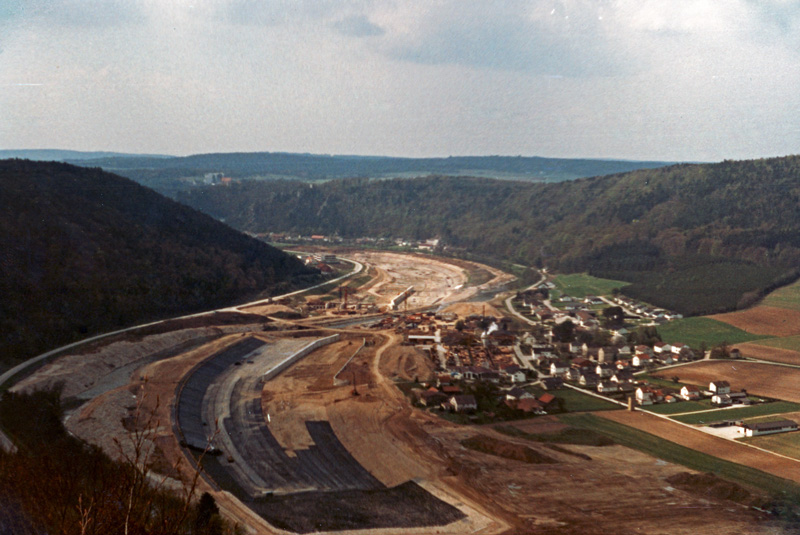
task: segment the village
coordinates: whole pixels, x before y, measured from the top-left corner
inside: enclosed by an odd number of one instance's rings
[[[683,343],[668,344],[655,339],[649,344],[635,342],[648,328],[634,321],[618,321],[614,327],[609,327],[608,315],[602,312],[614,306],[599,297],[558,299],[569,305],[556,307],[548,299],[548,285],[544,283],[537,288],[520,294],[517,300],[528,309],[529,328],[520,330],[512,317],[477,314],[461,317],[454,313],[419,312],[389,316],[374,324],[374,328],[393,328],[404,337],[404,342],[426,353],[434,365],[435,373],[429,378],[416,378],[419,385],[408,392],[417,405],[458,421],[486,423],[560,413],[568,410],[561,392],[576,391],[633,409],[646,410],[658,405],[686,402],[703,402],[709,410],[740,407],[768,401],[731,388],[729,381],[720,380],[701,385],[680,383],[678,376],[667,380],[653,374],[668,372],[675,365],[711,357],[712,349],[703,353]],[[721,420],[710,427],[736,427],[741,437],[797,430],[796,422],[787,421],[746,424],[735,420]],[[644,308],[629,300],[619,299],[626,310],[641,310],[652,320],[645,325],[652,326],[672,315],[668,311]],[[741,352],[733,347],[729,352],[730,359],[742,359]],[[639,331],[628,331],[627,325]]]

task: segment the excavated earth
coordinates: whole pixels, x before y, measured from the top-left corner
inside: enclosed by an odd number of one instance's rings
[[[457,425],[413,406],[398,387],[404,381],[429,378],[434,370],[425,353],[401,344],[402,338],[390,331],[263,330],[268,318],[235,324],[179,326],[174,331],[145,334],[93,347],[89,353],[66,355],[39,370],[15,388],[32,389],[64,381],[64,395],[75,408],[67,419],[68,430],[114,455],[138,456],[160,474],[153,479],[176,488],[213,492],[223,513],[253,533],[315,532],[400,534],[413,533],[532,533],[619,534],[778,533],[756,513],[733,500],[696,491],[703,484],[685,476],[687,469],[618,445],[600,447],[563,445],[558,448],[501,434],[491,428]],[[239,363],[219,370],[218,381],[212,377],[209,388],[234,393],[205,403],[202,414],[222,414],[222,420],[204,422],[214,443],[222,444],[220,456],[191,451],[182,445],[175,402],[194,373],[245,339],[258,348]],[[419,298],[447,303],[468,277],[460,266],[421,268],[405,279],[401,267],[418,260],[366,254],[362,259],[373,263],[386,288],[385,297],[430,275]],[[254,497],[240,482],[266,477],[236,434],[240,431],[267,441],[283,467],[314,466],[318,473],[300,468],[304,489],[295,480]],[[338,332],[340,339],[317,349],[273,377],[263,378],[260,348],[294,347]],[[565,425],[549,417],[517,423],[522,431],[541,433],[562,431]],[[525,462],[497,452],[523,452],[529,458],[547,458],[546,464]],[[463,446],[478,435],[483,452]],[[458,313],[479,313],[475,305],[455,307]],[[198,459],[210,469],[201,475],[195,468]],[[345,465],[359,473],[338,471]],[[253,462],[253,466],[237,466],[242,461]]]

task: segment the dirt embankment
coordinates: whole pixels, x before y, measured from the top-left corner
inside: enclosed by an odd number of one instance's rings
[[[412,346],[392,346],[383,353],[380,364],[380,370],[383,375],[392,379],[397,380],[412,381],[416,380],[425,382],[433,379],[435,370],[435,365],[428,354],[420,349]]]

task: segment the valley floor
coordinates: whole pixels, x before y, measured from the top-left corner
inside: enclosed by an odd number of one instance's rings
[[[704,532],[779,533],[760,513],[740,503],[680,488],[669,481],[691,470],[618,444],[601,446],[571,444],[557,447],[500,432],[492,425],[458,425],[414,406],[398,385],[433,378],[435,369],[427,353],[409,345],[393,330],[357,326],[335,329],[280,317],[277,313],[292,310],[291,305],[266,305],[246,311],[255,316],[240,324],[191,326],[148,336],[133,335],[55,359],[14,387],[31,390],[64,381],[64,396],[76,407],[66,422],[70,431],[116,456],[131,452],[130,436],[143,432],[154,471],[167,476],[166,483],[180,489],[192,475],[196,454],[182,444],[176,399],[201,364],[247,339],[289,355],[304,343],[338,334],[340,338],[315,350],[274,376],[264,375],[258,348],[233,365],[212,374],[199,399],[205,404],[210,391],[217,397],[206,424],[210,438],[222,451],[200,483],[200,489],[212,492],[224,513],[253,533],[324,530],[340,533],[480,533],[661,533],[695,535],[701,525]],[[417,291],[408,308],[445,304],[459,316],[502,312],[484,303],[464,303],[480,292],[507,283],[512,277],[487,266],[369,251],[352,256],[374,273],[361,295],[382,307],[410,285]],[[368,500],[352,505],[363,518],[337,524],[332,504],[316,519],[297,526],[269,511],[270,497],[315,496],[304,492],[365,491],[360,485],[371,478],[377,489],[416,483],[439,518],[421,515],[404,523],[388,517]],[[709,436],[673,422],[637,412],[615,410],[598,413],[606,418],[729,460],[800,482],[800,463],[779,460],[768,453],[755,454],[745,446]],[[263,474],[272,466],[252,445],[254,438],[236,443],[239,431],[270,442],[273,453],[292,466],[306,458],[326,477],[304,479],[304,488],[269,483]],[[325,467],[318,426],[328,426],[339,443],[369,477],[353,479]],[[534,464],[464,447],[463,440],[483,435],[512,450],[527,448],[548,461]],[[552,415],[514,423],[528,433],[551,434],[570,426]],[[487,275],[475,279],[477,269]]]

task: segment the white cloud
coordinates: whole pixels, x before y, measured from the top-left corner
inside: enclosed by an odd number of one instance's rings
[[[462,0],[428,2],[256,1],[144,0],[137,2],[101,0],[4,3],[0,17],[0,106],[4,111],[0,147],[53,147],[183,153],[228,150],[279,150],[307,152],[416,155],[487,154],[684,159],[716,159],[796,152],[800,114],[797,3],[736,0],[503,1],[491,3]]]

